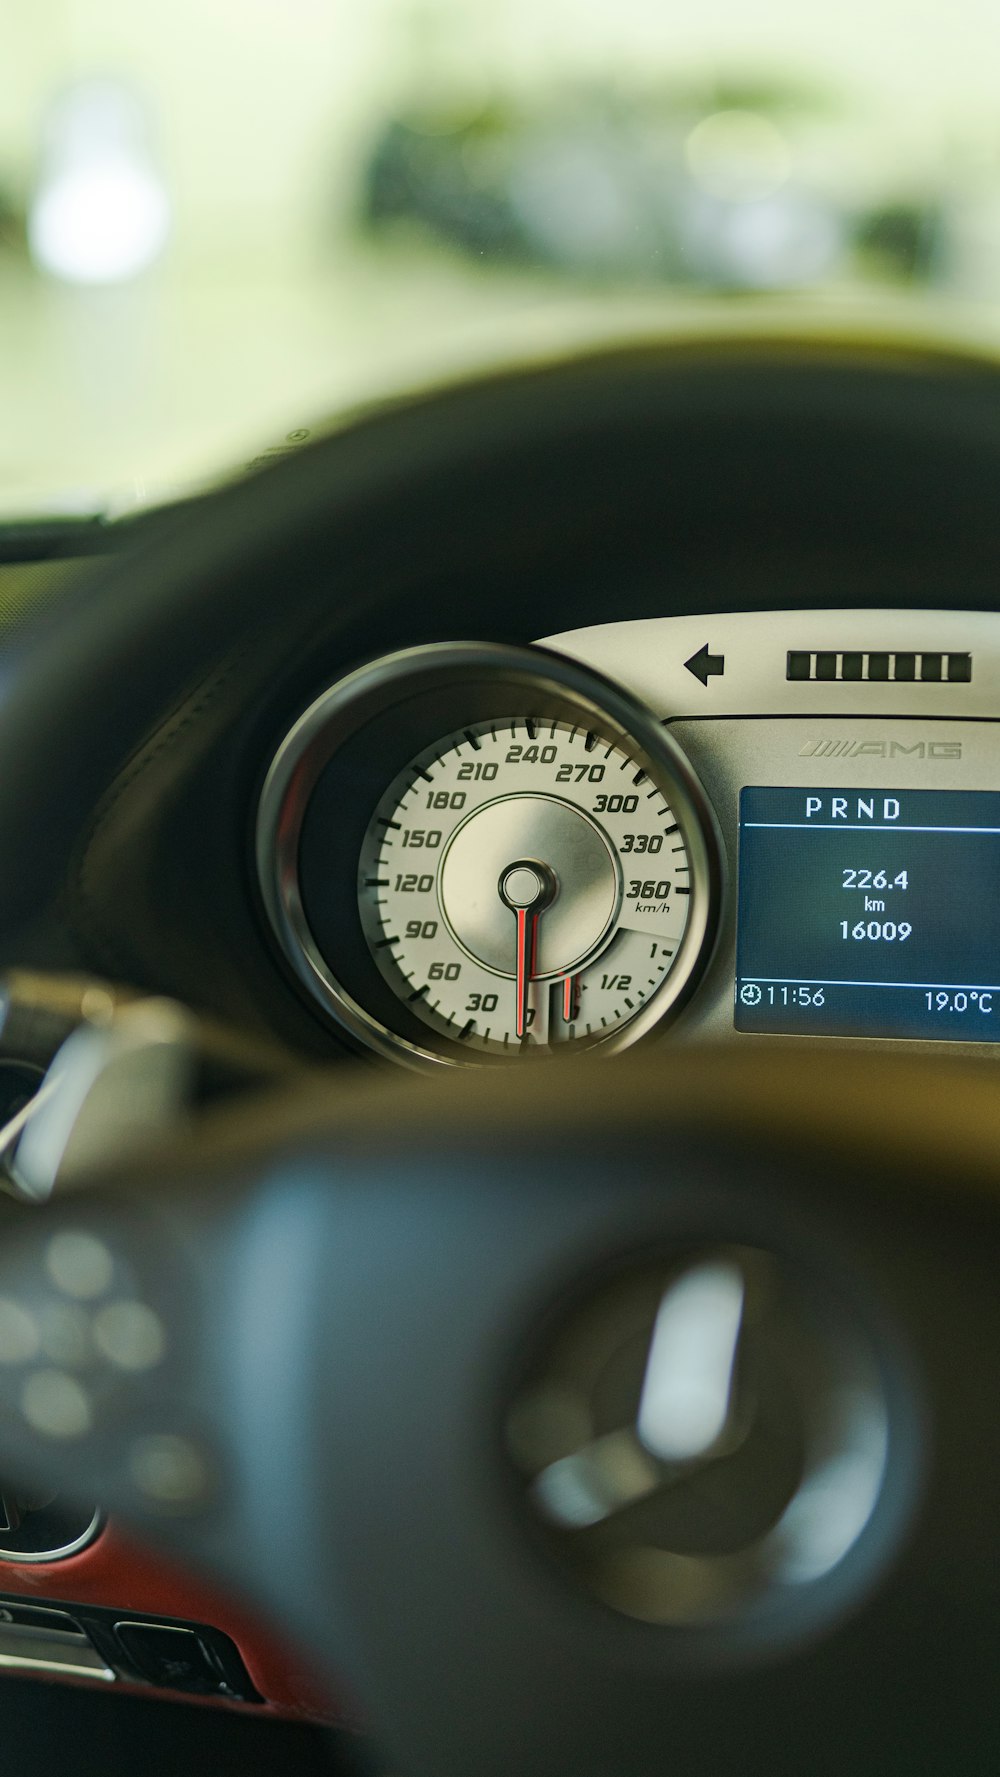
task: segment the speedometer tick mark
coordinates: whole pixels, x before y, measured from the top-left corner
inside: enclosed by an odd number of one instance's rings
[[[375,823],[389,829],[400,830],[401,823],[380,816]]]
[[[365,888],[388,886],[390,878],[372,878],[370,879],[365,879],[364,884]]]
[[[597,739],[596,734],[592,731],[588,730],[585,735],[584,744],[585,749],[588,753],[594,750]]]
[[[667,827],[664,831],[664,836],[670,836],[679,831],[679,825],[675,823],[671,826]]]
[[[476,751],[481,750],[481,744],[478,738],[471,729],[465,729],[464,736],[469,745]]]
[[[638,785],[647,780],[647,773],[641,768],[634,776],[632,780],[634,785]]]
[[[525,718],[525,727],[529,737],[532,741],[536,739],[537,735],[537,719],[533,718]]]
[[[475,1027],[475,1020],[470,1018],[462,1029],[458,1032],[459,1040],[466,1040],[472,1033]]]
[[[398,935],[386,937],[376,942],[374,948],[379,949],[393,945],[400,942],[400,937]]]
[[[408,997],[410,1003],[417,1001],[427,994],[429,990],[428,986],[425,984],[418,989],[411,993]]]

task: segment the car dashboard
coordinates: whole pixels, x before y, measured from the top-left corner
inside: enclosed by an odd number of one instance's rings
[[[546,637],[536,650],[444,643],[378,658],[321,693],[283,739],[264,781],[256,824],[256,869],[271,932],[297,981],[332,1025],[373,1051],[413,1066],[523,1060],[587,1048],[618,1050],[645,1036],[673,1042],[817,1038],[853,1043],[993,1043],[1000,1004],[991,910],[1000,836],[991,619],[974,613],[843,611],[735,614],[620,621]]]
[[[10,638],[9,770],[0,786],[0,959],[5,967],[82,972],[172,998],[270,1045],[293,1064],[341,1069],[548,1066],[581,1049],[614,1056],[640,1042],[663,1061],[685,1045],[751,1046],[767,1050],[860,1048],[875,1058],[897,1047],[988,1052],[1000,1038],[1000,643],[995,370],[977,363],[883,343],[730,342],[651,348],[489,381],[374,415],[244,484],[112,533],[63,594],[64,561],[40,575],[44,632],[68,637],[36,670],[20,607]],[[244,1610],[134,1548],[114,1525],[47,1564],[0,1558],[0,1595],[104,1622],[102,1680],[143,1681],[108,1638],[121,1617],[220,1634],[235,1656],[217,1701],[319,1718],[338,1714],[306,1668]]]

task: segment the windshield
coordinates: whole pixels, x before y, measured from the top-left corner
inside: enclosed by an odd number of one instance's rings
[[[270,450],[291,448],[319,423],[364,398],[470,367],[558,349],[618,330],[760,325],[762,316],[830,327],[871,317],[896,329],[932,326],[988,343],[1000,293],[1000,14],[992,0],[843,0],[828,9],[791,0],[705,0],[686,8],[646,0],[198,0],[153,9],[123,0],[65,0],[56,8],[7,3],[0,136],[0,507],[5,511],[95,509],[165,496]]]

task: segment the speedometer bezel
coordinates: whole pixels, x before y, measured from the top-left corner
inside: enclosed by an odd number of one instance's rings
[[[571,717],[626,747],[655,781],[664,781],[691,860],[691,908],[676,959],[659,989],[631,1020],[592,1042],[605,1054],[627,1048],[674,1018],[689,998],[708,961],[718,927],[723,862],[721,841],[713,810],[690,763],[673,738],[646,707],[603,675],[549,649],[480,642],[446,642],[405,649],[371,660],[320,693],[293,724],[279,746],[264,781],[256,821],[256,869],[265,913],[283,958],[298,986],[349,1036],[365,1048],[414,1068],[504,1064],[502,1059],[468,1052],[421,1024],[387,988],[364,941],[356,892],[357,834],[372,816],[379,794],[412,756],[456,727],[491,716]],[[302,868],[303,839],[315,795],[328,768],[334,772],[362,734],[379,741],[381,787],[367,805],[365,788],[350,771],[343,776],[343,820],[349,841],[330,855],[340,880],[333,923],[320,939],[310,915]]]

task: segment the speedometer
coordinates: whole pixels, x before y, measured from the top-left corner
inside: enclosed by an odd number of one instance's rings
[[[633,751],[575,723],[515,718],[475,724],[441,739],[404,767],[378,806],[363,846],[359,883],[361,920],[377,966],[393,988],[429,1027],[474,1049],[501,1052],[522,1046],[547,1046],[601,1036],[629,1023],[661,988],[681,947],[691,908],[691,864],[668,786],[656,784]]]
[[[267,776],[258,817],[257,862],[267,912],[295,974],[338,1024],[376,1049],[413,1064],[502,1060],[587,1047],[622,1048],[679,1009],[692,990],[712,943],[718,894],[719,855],[711,811],[683,754],[649,711],[600,676],[545,650],[449,643],[415,649],[371,663],[322,694],[287,735]]]

